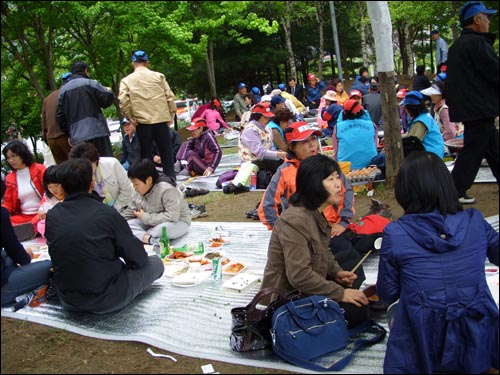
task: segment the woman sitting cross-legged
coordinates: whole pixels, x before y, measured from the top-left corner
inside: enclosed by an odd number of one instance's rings
[[[147,159],[140,159],[132,164],[129,168],[128,175],[135,190],[132,200],[128,206],[121,214],[126,219],[134,235],[145,243],[152,244],[162,236],[162,227],[165,226],[167,230],[167,234],[170,239],[175,239],[184,235],[188,230],[191,224],[191,213],[188,206],[181,192],[175,187],[168,182],[161,180],[159,174],[151,160]]]

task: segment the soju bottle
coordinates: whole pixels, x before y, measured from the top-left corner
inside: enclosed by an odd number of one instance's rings
[[[159,241],[160,251],[160,256],[162,259],[168,256],[171,252],[170,245],[169,236],[168,238],[167,233],[166,226],[162,226],[162,235]]]

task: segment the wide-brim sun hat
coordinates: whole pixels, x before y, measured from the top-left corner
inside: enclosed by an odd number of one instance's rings
[[[332,101],[337,102],[336,93],[336,92],[332,90],[328,90],[323,97],[324,97],[325,100],[329,100]]]

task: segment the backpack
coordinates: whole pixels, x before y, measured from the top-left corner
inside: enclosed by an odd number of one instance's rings
[[[391,222],[389,219],[377,214],[370,214],[365,216],[357,222],[351,223],[346,227],[351,231],[351,240],[354,248],[364,254],[370,250],[374,250],[374,242],[377,238],[382,237],[383,230],[387,224]]]

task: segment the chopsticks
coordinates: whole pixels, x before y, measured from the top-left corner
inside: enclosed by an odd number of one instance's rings
[[[371,254],[372,250],[369,250],[365,255],[355,266],[355,267],[350,271],[354,273],[359,267],[366,259],[370,254]]]

